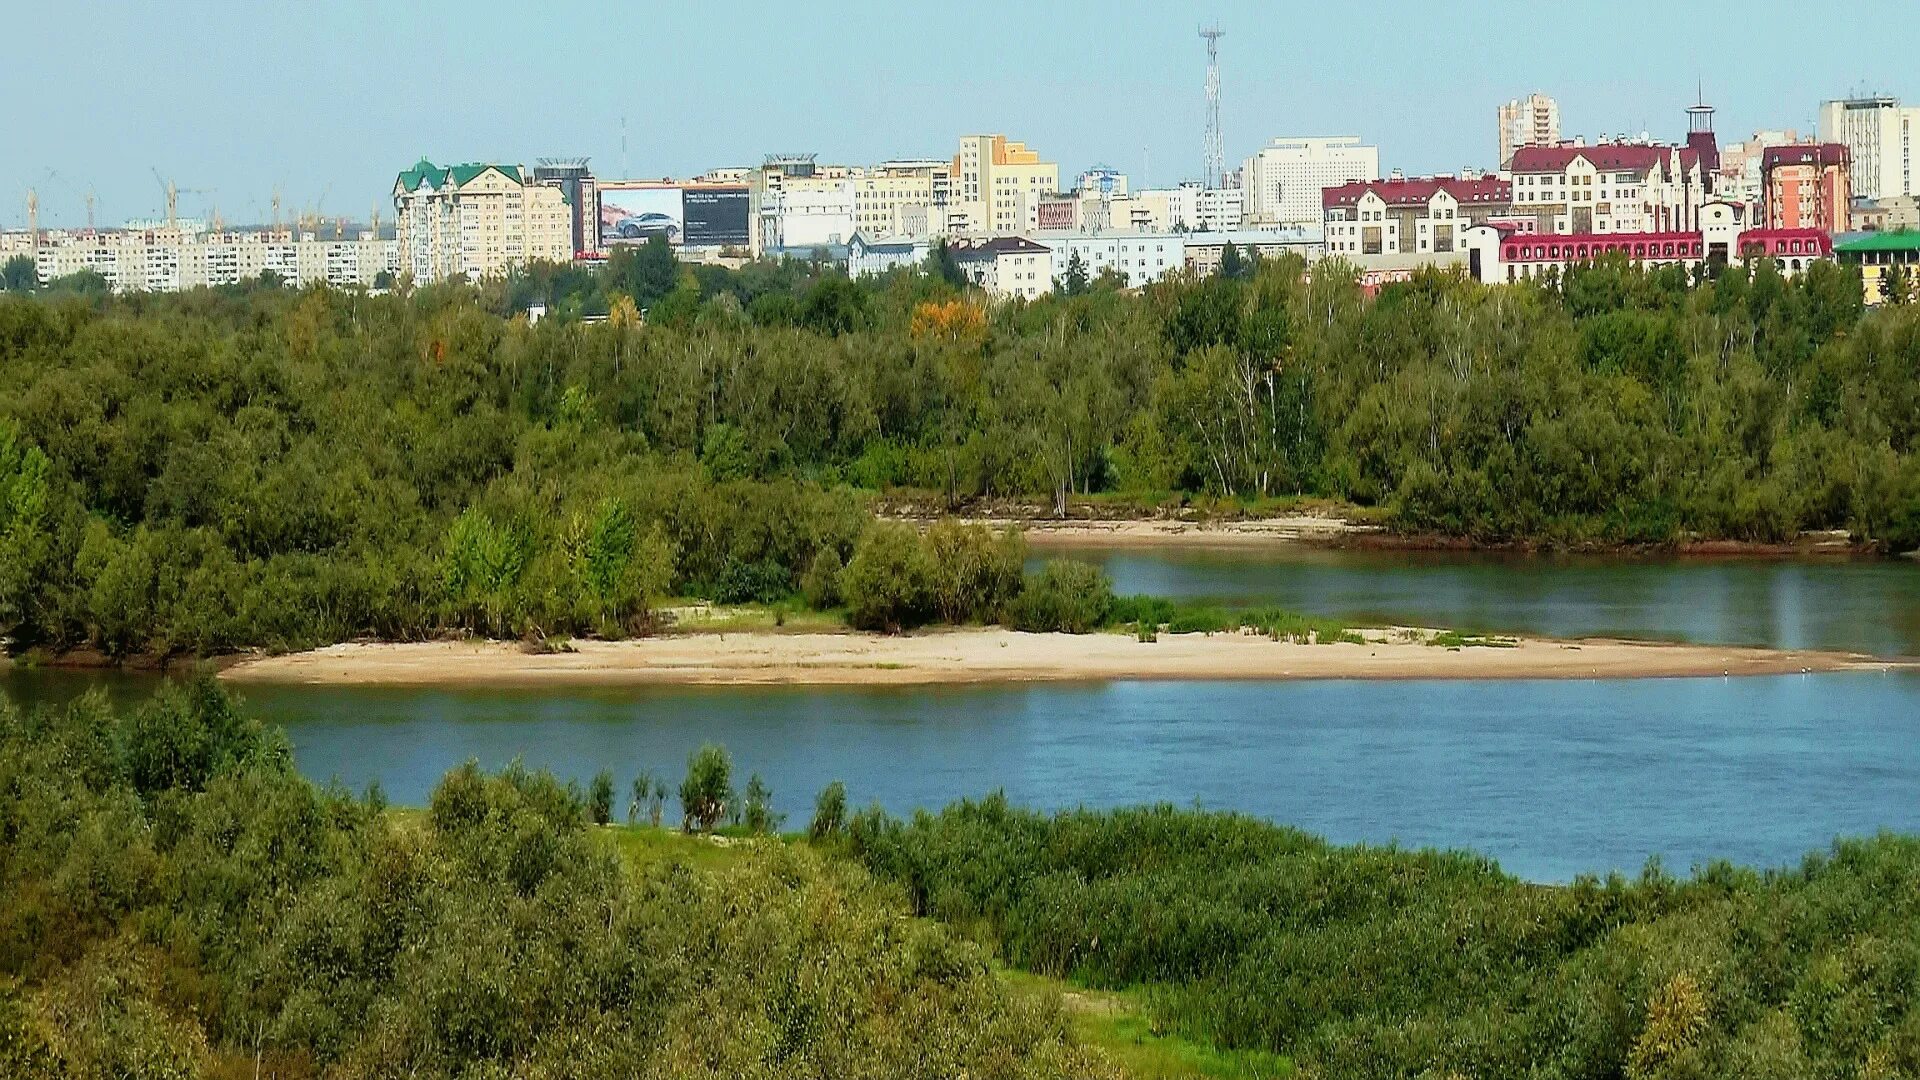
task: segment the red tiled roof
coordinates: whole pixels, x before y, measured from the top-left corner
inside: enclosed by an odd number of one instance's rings
[[[1612,143],[1593,146],[1528,146],[1515,149],[1510,171],[1516,173],[1563,172],[1575,158],[1583,158],[1597,169],[1643,171],[1663,166],[1674,148],[1664,146]]]
[[[1430,177],[1368,182],[1353,182],[1323,189],[1323,210],[1355,205],[1369,190],[1390,206],[1425,206],[1439,191],[1445,191],[1462,204],[1510,204],[1512,200],[1512,182],[1494,177],[1471,179],[1444,177]]]
[[[1763,150],[1762,171],[1767,171],[1782,165],[1844,165],[1848,163],[1849,153],[1846,145],[1835,143],[1797,144],[1767,147]]]

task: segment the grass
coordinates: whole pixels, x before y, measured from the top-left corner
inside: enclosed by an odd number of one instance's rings
[[[1360,634],[1338,620],[1313,616],[1274,607],[1245,608],[1177,601],[1149,595],[1117,598],[1109,622],[1138,635],[1143,640],[1151,640],[1162,628],[1168,634],[1224,633],[1250,629],[1271,639],[1305,644],[1365,643]]]
[[[1064,981],[996,965],[996,972],[1004,983],[1018,993],[1060,997],[1079,1042],[1099,1049],[1135,1080],[1187,1080],[1191,1078],[1218,1078],[1222,1080],[1265,1080],[1293,1075],[1292,1061],[1284,1057],[1256,1051],[1223,1051],[1176,1036],[1156,1032],[1138,992],[1088,990]]]
[[[1434,635],[1425,642],[1431,646],[1457,650],[1465,648],[1515,648],[1519,644],[1514,637],[1466,632],[1455,630],[1445,630]]]
[[[846,626],[844,610],[819,611],[794,601],[765,604],[753,603],[722,605],[695,599],[677,599],[664,602],[661,609],[668,619],[668,628],[675,632],[816,632],[845,630]]]

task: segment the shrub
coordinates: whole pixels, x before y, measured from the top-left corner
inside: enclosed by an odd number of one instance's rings
[[[1014,623],[1017,629],[1036,632],[1085,633],[1104,624],[1114,604],[1111,582],[1101,569],[1088,563],[1065,559],[1053,559],[1038,574],[1029,577],[1014,607]]]
[[[725,815],[735,795],[731,786],[732,763],[724,748],[711,744],[704,744],[689,757],[687,776],[680,785],[679,796],[683,810],[683,828],[689,831],[711,831]]]
[[[911,526],[890,522],[876,522],[864,532],[841,577],[841,587],[852,625],[864,629],[896,631],[918,625],[931,616],[933,606],[932,567],[917,533]]]
[[[801,592],[808,605],[817,610],[825,610],[838,606],[842,601],[841,579],[844,567],[838,550],[832,547],[823,547],[810,562],[801,581]]]
[[[606,825],[611,821],[613,808],[614,784],[612,773],[604,768],[594,776],[589,791],[589,813],[592,821],[599,825]]]
[[[922,540],[931,566],[933,601],[939,619],[954,624],[992,620],[1021,592],[1026,552],[1024,538],[1014,529],[998,533],[982,525],[944,520],[933,525]]]
[[[846,829],[846,791],[843,782],[834,781],[821,791],[816,800],[815,811],[808,829],[809,838],[817,841],[841,835]]]

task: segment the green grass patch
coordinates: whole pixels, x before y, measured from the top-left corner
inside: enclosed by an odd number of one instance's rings
[[[1519,642],[1514,637],[1450,630],[1438,632],[1427,640],[1427,645],[1455,650],[1466,648],[1516,648]]]
[[[1364,644],[1361,634],[1338,620],[1304,614],[1276,607],[1233,608],[1222,605],[1176,601],[1154,596],[1117,597],[1109,618],[1110,624],[1136,634],[1143,641],[1151,641],[1161,629],[1170,634],[1220,633],[1250,630],[1277,641],[1325,644],[1340,642]]]
[[[1294,1075],[1294,1064],[1283,1056],[1257,1051],[1226,1051],[1157,1030],[1141,993],[1134,991],[1107,991],[1082,988],[1062,980],[996,965],[996,975],[1015,992],[1058,997],[1062,1002],[1078,1043],[1096,1048],[1121,1067],[1131,1080],[1187,1080],[1191,1078],[1218,1078],[1222,1080],[1267,1080]]]

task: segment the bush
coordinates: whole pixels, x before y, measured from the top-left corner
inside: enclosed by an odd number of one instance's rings
[[[801,580],[801,592],[808,605],[817,610],[824,610],[839,606],[842,601],[841,579],[844,567],[838,550],[832,547],[823,547],[813,558]]]
[[[594,824],[605,825],[611,821],[613,808],[614,784],[612,773],[603,769],[594,776],[589,793],[589,814]]]
[[[704,744],[689,757],[687,775],[680,785],[679,796],[683,810],[683,828],[687,831],[711,831],[724,817],[735,795],[731,786],[732,763],[724,748],[711,744]]]
[[[1013,622],[1017,629],[1034,632],[1085,633],[1104,624],[1114,604],[1111,582],[1101,569],[1088,563],[1065,559],[1053,559],[1039,573],[1028,577],[1023,590],[1013,606]]]
[[[891,522],[876,522],[864,532],[841,577],[841,587],[852,625],[858,628],[893,632],[921,624],[931,616],[933,609],[933,569],[916,531],[908,525]]]
[[[943,520],[930,527],[922,542],[931,565],[933,601],[939,619],[954,624],[993,620],[1021,592],[1026,552],[1024,538],[1015,530],[998,533],[982,525]]]
[[[815,811],[808,829],[808,838],[817,841],[841,835],[846,829],[846,791],[843,782],[834,781],[821,791],[816,800]]]

